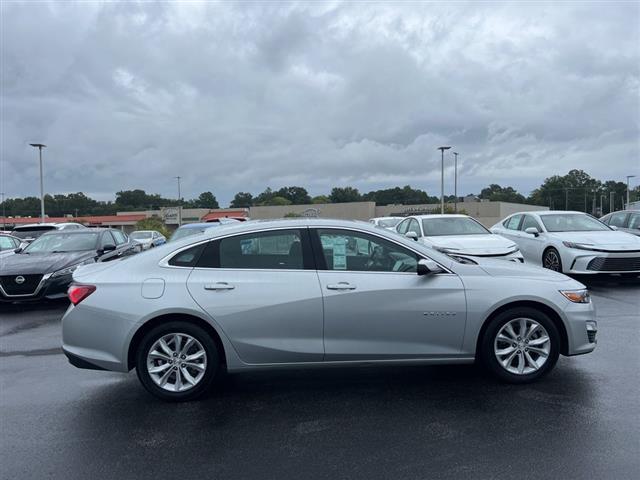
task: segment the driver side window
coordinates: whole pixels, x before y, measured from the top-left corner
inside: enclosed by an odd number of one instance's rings
[[[397,228],[397,232],[404,235],[407,231],[409,225],[410,219],[405,219],[407,220],[404,220],[399,224]]]
[[[346,230],[339,230],[319,229],[318,233],[324,259],[327,270],[347,271],[378,272],[416,272],[418,255],[407,249],[390,241],[364,233]]]

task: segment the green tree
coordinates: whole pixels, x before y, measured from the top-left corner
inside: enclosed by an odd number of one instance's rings
[[[267,187],[263,192],[254,198],[254,202],[253,205],[268,205],[270,200],[276,195],[270,187]]]
[[[425,191],[418,189],[414,189],[408,185],[401,188],[397,187],[368,192],[363,199],[369,201],[374,201],[378,205],[403,204],[403,205],[436,203],[440,200],[436,197],[430,197]]]
[[[293,205],[307,204],[311,203],[311,199],[306,189],[301,187],[293,186],[279,188],[275,195],[288,199]]]
[[[265,205],[274,206],[280,206],[291,205],[292,203],[289,199],[279,196],[272,196],[265,204]]]
[[[331,203],[338,203],[357,202],[362,200],[362,197],[359,192],[357,188],[346,186],[348,187],[334,187],[331,192],[329,196]]]
[[[230,208],[247,208],[253,205],[254,200],[252,194],[247,192],[237,192],[230,204]]]
[[[546,178],[543,184],[532,192],[527,201],[537,205],[545,205],[556,210],[575,210],[592,212],[592,200],[596,197],[596,203],[599,207],[599,197],[602,193],[602,183],[598,180],[592,178],[585,172],[581,170],[572,170],[562,177],[557,175]]]
[[[328,196],[324,195],[319,195],[312,198],[311,201],[312,204],[323,204],[330,203],[330,200]]]
[[[482,199],[486,199],[492,201],[497,201],[517,203],[525,203],[526,197],[519,193],[511,186],[503,187],[497,184],[491,184],[490,186],[483,189],[482,190],[479,196]]]
[[[200,194],[198,198],[190,201],[185,204],[185,207],[190,208],[205,208],[214,209],[219,208],[218,202],[214,194],[208,191]]]

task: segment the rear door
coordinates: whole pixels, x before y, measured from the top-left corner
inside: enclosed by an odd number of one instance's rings
[[[323,342],[323,308],[322,297],[306,228],[298,229],[284,229],[230,236],[208,243],[188,280],[188,290],[199,306],[217,322],[234,345],[235,350],[243,361],[250,364],[259,364],[322,361],[324,353]]]
[[[325,361],[332,361],[444,357],[460,353],[466,319],[466,302],[462,281],[453,273],[418,276],[416,270],[419,255],[403,246],[372,234],[346,229],[312,229],[312,236],[324,302],[324,325]]]

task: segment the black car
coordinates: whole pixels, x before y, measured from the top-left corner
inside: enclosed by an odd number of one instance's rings
[[[55,231],[44,234],[23,249],[16,249],[15,254],[4,257],[0,263],[0,301],[7,302],[63,298],[72,279],[72,273],[78,266],[90,263],[110,261],[136,253],[136,246],[123,232],[113,229],[77,229],[79,230]]]

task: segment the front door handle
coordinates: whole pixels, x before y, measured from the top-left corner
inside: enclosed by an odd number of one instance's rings
[[[207,290],[231,290],[235,288],[235,286],[230,284],[226,282],[216,282],[218,283],[204,285],[204,289]]]
[[[340,282],[336,284],[330,284],[326,286],[327,289],[332,290],[355,290],[357,286],[348,283],[346,282]]]

